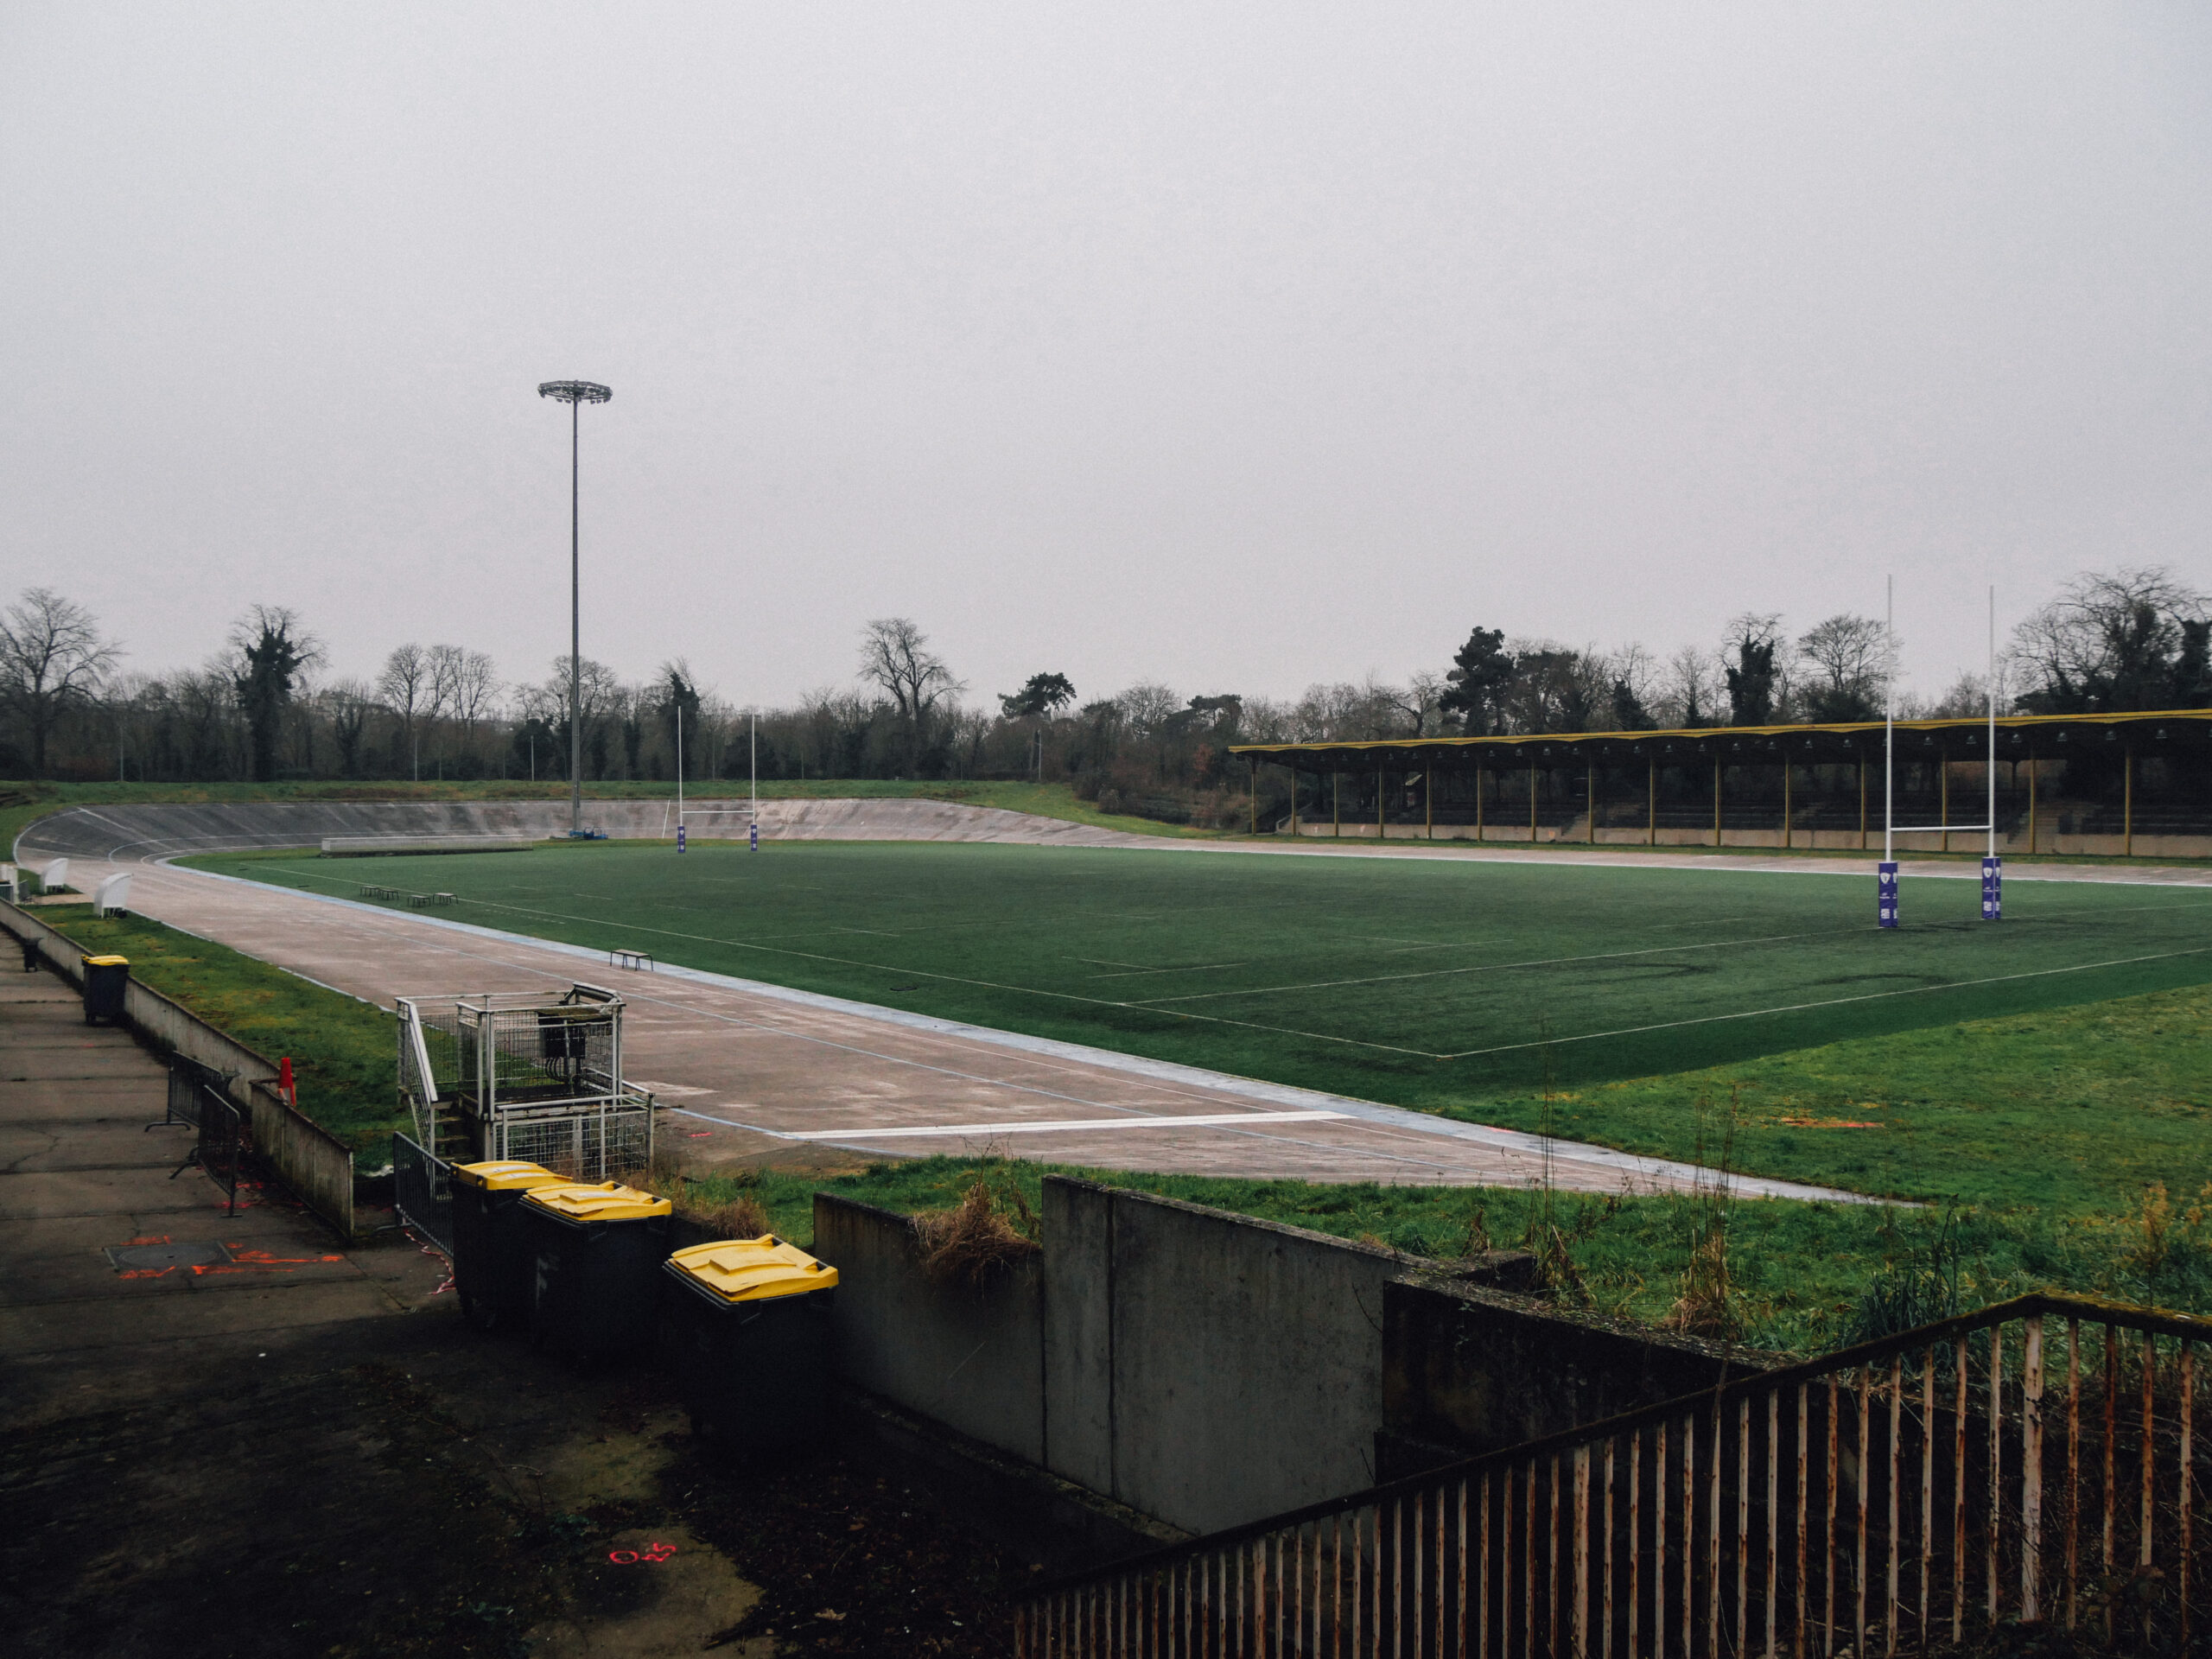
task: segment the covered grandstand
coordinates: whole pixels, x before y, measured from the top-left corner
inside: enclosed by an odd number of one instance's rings
[[[1252,829],[1258,830],[1262,776],[1272,767],[1288,770],[1288,810],[1272,827],[1288,835],[1836,849],[1879,848],[1884,827],[1885,721],[1825,724],[1386,739],[1231,746],[1252,767]],[[2212,857],[2212,709],[2107,714],[1998,716],[1993,724],[1998,845],[2005,853]],[[1893,726],[1896,823],[1981,823],[1986,806],[1993,728],[1986,716],[1899,721]],[[1898,836],[1904,851],[1979,850],[1981,834],[1928,833]]]

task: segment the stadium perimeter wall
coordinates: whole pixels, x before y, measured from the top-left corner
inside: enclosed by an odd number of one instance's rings
[[[1058,1177],[1045,1182],[1040,1252],[976,1284],[933,1282],[922,1270],[910,1218],[826,1193],[816,1196],[816,1252],[840,1270],[836,1318],[843,1379],[870,1395],[1182,1531],[1209,1532],[1340,1495],[1383,1478],[1688,1393],[1771,1363],[1770,1357],[1564,1313],[1538,1300],[1418,1266],[1389,1250],[1176,1200]],[[1525,1257],[1487,1265],[1491,1279]]]

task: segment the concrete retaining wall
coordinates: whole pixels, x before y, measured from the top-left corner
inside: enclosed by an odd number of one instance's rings
[[[1042,1320],[1044,1274],[1039,1257],[1012,1264],[981,1286],[934,1283],[923,1273],[908,1217],[824,1192],[814,1198],[814,1253],[839,1269],[839,1284],[833,1306],[841,1373],[853,1384],[1027,1462],[1047,1466]]]
[[[127,983],[123,1021],[141,1039],[161,1052],[178,1053],[229,1079],[225,1090],[251,1123],[256,1152],[296,1195],[346,1239],[354,1236],[353,1154],[344,1145],[283,1101],[272,1087],[279,1071],[276,1063],[197,1017],[177,1003],[133,978]],[[0,928],[35,944],[41,959],[71,984],[82,988],[81,949],[29,912],[11,904],[0,903]]]
[[[1770,1356],[1562,1310],[1529,1297],[1434,1277],[1407,1275],[1384,1285],[1382,1339],[1382,1452],[1389,1478],[1465,1456],[1496,1451],[1702,1389],[1778,1362]]]
[[[1124,1503],[1195,1532],[1212,1531],[1371,1484],[1375,1434],[1382,1419],[1379,1353],[1383,1285],[1402,1268],[1392,1252],[1166,1198],[1055,1177],[1045,1182],[1046,1426],[1051,1467]]]
[[[1556,1311],[1532,1298],[1422,1270],[1388,1250],[1152,1195],[1053,1176],[1044,1182],[1042,1254],[976,1289],[932,1284],[921,1271],[912,1227],[906,1217],[823,1193],[815,1197],[816,1253],[838,1268],[840,1365],[847,1383],[1178,1530],[1207,1533],[1359,1490],[1389,1476],[1523,1440],[1688,1393],[1771,1362],[1768,1357]],[[1499,1256],[1482,1268],[1496,1281],[1527,1259]]]

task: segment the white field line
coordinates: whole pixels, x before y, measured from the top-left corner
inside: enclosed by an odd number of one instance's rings
[[[1347,1120],[1350,1114],[1330,1110],[1249,1112],[1204,1115],[1165,1115],[1106,1119],[1026,1122],[1012,1120],[944,1126],[861,1128],[813,1132],[782,1132],[786,1139],[817,1141],[1071,1132],[1114,1131],[1187,1128],[1240,1127],[1249,1124]]]
[[[1447,1059],[1460,1059],[1573,1042],[1578,1042],[1853,1004],[1861,1002],[1962,989],[1980,986],[2070,974],[2210,953],[2212,945],[1924,986],[1907,988],[1791,1005],[1710,1015],[1628,1028],[1565,1036],[1461,1052],[1437,1058]]]

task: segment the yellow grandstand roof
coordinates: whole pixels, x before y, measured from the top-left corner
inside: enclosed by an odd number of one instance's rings
[[[1230,745],[1232,754],[1294,766],[1355,760],[1385,765],[1394,760],[1407,766],[1471,761],[1479,766],[1509,753],[1532,761],[1586,758],[1742,755],[1745,763],[1802,756],[1806,761],[1858,758],[1878,748],[1886,724],[1878,721],[1661,730],[1419,737]],[[2212,709],[2076,715],[1999,715],[1995,722],[1999,758],[2058,758],[2082,741],[2132,741],[2139,747],[2163,750],[2212,741]],[[1900,752],[1947,749],[1964,759],[1982,752],[1990,722],[1985,715],[1897,721],[1894,728]]]

